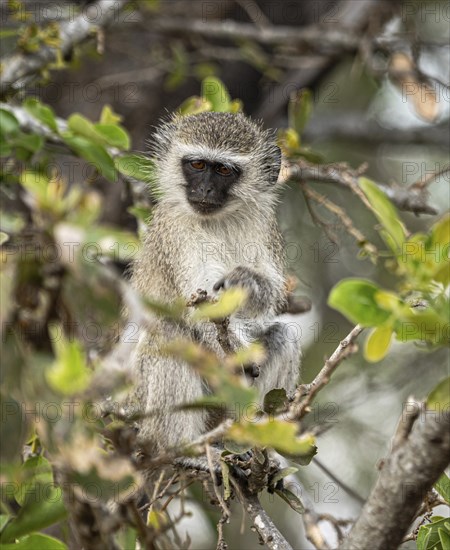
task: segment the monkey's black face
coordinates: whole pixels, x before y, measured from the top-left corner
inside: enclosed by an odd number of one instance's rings
[[[240,170],[235,166],[212,162],[201,159],[188,159],[182,159],[182,168],[186,184],[186,192],[187,200],[196,212],[206,215],[211,214],[219,210],[227,203],[230,188],[238,181],[240,174]]]

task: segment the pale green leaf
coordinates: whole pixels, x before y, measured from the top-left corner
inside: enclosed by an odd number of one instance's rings
[[[434,486],[435,488],[448,504],[450,504],[450,479],[447,475],[446,473],[443,473],[439,479],[435,484]]]
[[[121,173],[127,177],[130,177],[140,181],[149,182],[152,178],[155,168],[154,164],[152,160],[142,155],[132,154],[124,155],[115,159],[115,166]]]
[[[243,288],[233,287],[221,293],[216,303],[205,303],[200,305],[193,314],[193,318],[196,320],[205,319],[220,319],[228,317],[239,309],[245,302],[247,298],[247,293]]]
[[[316,452],[315,441],[314,437],[310,434],[304,434],[297,437],[297,428],[295,424],[286,421],[278,420],[272,420],[256,423],[236,423],[232,425],[227,433],[227,437],[235,440],[240,443],[249,443],[253,446],[270,447],[275,449],[281,453],[287,454],[294,457],[308,457],[312,458]]]
[[[84,137],[66,134],[62,137],[69,147],[78,155],[82,157],[87,161],[95,166],[95,167],[104,177],[113,182],[116,181],[116,172],[113,159],[111,157],[104,147]]]
[[[302,91],[296,92],[290,100],[288,106],[288,117],[289,127],[295,130],[298,134],[302,133],[311,115],[313,107],[313,100],[311,91],[307,89],[303,89]]]
[[[44,124],[54,132],[58,133],[58,128],[55,115],[52,109],[48,106],[43,104],[35,98],[27,98],[23,103],[23,107],[35,118]]]
[[[93,123],[89,119],[78,113],[73,113],[67,120],[69,130],[78,136],[82,136],[95,143],[104,144],[104,139],[102,135],[97,131]]]
[[[271,485],[274,486],[281,480],[290,475],[295,474],[298,470],[298,468],[294,467],[287,467],[278,471],[273,477],[270,481],[271,481]]]
[[[121,122],[123,117],[120,115],[114,112],[110,105],[104,105],[102,109],[102,110],[100,118],[100,124],[117,124]]]
[[[341,281],[332,289],[328,299],[328,304],[335,309],[339,311],[354,323],[358,323],[364,326],[378,326],[384,323],[390,317],[391,313],[380,307],[377,302],[376,297],[380,290],[380,288],[368,280],[348,278]]]
[[[383,359],[386,355],[389,349],[392,337],[393,331],[392,327],[384,325],[377,327],[371,332],[366,340],[364,350],[365,359],[371,362],[377,362]]]
[[[6,136],[10,136],[15,134],[19,132],[20,128],[19,123],[14,115],[8,111],[4,109],[0,109],[0,135],[6,140]]]
[[[220,112],[229,112],[230,108],[231,97],[222,81],[216,77],[211,76],[206,78],[202,81],[202,95],[204,99],[210,102],[213,111]]]
[[[67,546],[61,541],[53,537],[39,533],[33,533],[31,534],[19,539],[15,544],[1,544],[1,550],[67,550]]]
[[[406,231],[404,226],[398,216],[396,209],[388,198],[378,186],[372,181],[362,176],[359,180],[359,184],[369,201],[377,218],[389,236],[388,240],[384,234],[385,240],[395,253],[401,253],[406,237]]]
[[[61,327],[51,327],[51,336],[56,357],[56,359],[51,367],[46,371],[46,377],[49,384],[53,389],[59,393],[66,395],[72,395],[78,392],[85,390],[89,384],[92,374],[88,369],[85,362],[84,353],[79,342],[74,339],[71,341],[64,337]]]
[[[49,487],[46,485],[40,488],[39,492],[40,498],[27,500],[15,518],[9,522],[1,534],[1,543],[10,543],[17,539],[35,531],[39,531],[64,519],[68,515],[63,502],[61,490],[55,487]]]
[[[126,150],[130,149],[130,138],[127,132],[122,128],[116,125],[108,124],[95,124],[94,127],[98,134],[102,136],[104,143],[111,146]]]

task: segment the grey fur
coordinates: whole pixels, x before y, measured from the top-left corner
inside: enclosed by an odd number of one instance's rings
[[[186,117],[174,116],[158,129],[153,147],[156,163],[155,183],[158,189],[159,201],[143,240],[141,251],[132,271],[132,284],[143,295],[169,303],[181,297],[187,300],[199,289],[206,290],[209,296],[217,295],[217,290],[235,285],[245,287],[249,296],[245,306],[230,319],[231,336],[244,344],[255,339],[262,340],[268,351],[268,357],[254,381],[262,396],[270,389],[284,387],[290,394],[294,389],[299,375],[300,349],[298,338],[290,338],[289,327],[277,319],[285,300],[285,281],[283,247],[275,216],[276,198],[275,182],[280,168],[279,151],[271,134],[244,116],[225,113],[203,113]],[[216,327],[212,323],[192,324],[188,328],[161,321],[157,338],[142,332],[131,360],[136,382],[133,399],[146,413],[155,412],[142,422],[139,439],[154,451],[190,442],[211,427],[204,413],[189,411],[173,411],[173,407],[196,400],[207,391],[203,380],[187,364],[160,354],[162,342],[181,336],[199,340],[210,349],[224,355],[217,339]],[[239,165],[241,173],[238,183],[230,192],[229,201],[217,212],[208,216],[195,213],[185,197],[181,160],[183,156]]]

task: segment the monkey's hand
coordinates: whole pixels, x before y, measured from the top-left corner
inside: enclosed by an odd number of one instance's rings
[[[228,275],[216,282],[213,288],[216,292],[222,289],[226,290],[232,287],[242,287],[247,293],[247,300],[240,310],[247,316],[252,317],[256,317],[267,312],[269,306],[274,303],[275,296],[273,287],[267,278],[253,270],[244,266],[238,266],[231,271]]]

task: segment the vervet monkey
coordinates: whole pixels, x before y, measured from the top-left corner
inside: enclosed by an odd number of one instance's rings
[[[291,326],[277,319],[287,299],[282,240],[277,225],[275,211],[277,200],[276,184],[281,164],[281,154],[272,134],[241,114],[207,112],[189,116],[175,115],[159,128],[155,136],[153,150],[156,168],[155,182],[159,197],[138,258],[132,268],[132,284],[141,295],[168,303],[183,297],[187,302],[199,288],[212,297],[222,290],[235,286],[245,288],[248,297],[244,305],[230,319],[230,334],[244,344],[256,337],[262,342],[267,352],[266,360],[253,373],[251,381],[259,390],[261,398],[271,389],[283,388],[291,395],[298,379],[300,362],[300,345],[298,336]],[[162,320],[158,337],[143,330],[131,358],[136,383],[133,399],[143,412],[150,413],[141,423],[139,437],[142,442],[151,442],[157,451],[193,441],[210,427],[205,413],[183,410],[173,411],[174,407],[196,401],[208,391],[206,382],[187,363],[161,353],[162,344],[178,337],[191,338],[223,356],[214,323],[177,324]]]

